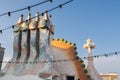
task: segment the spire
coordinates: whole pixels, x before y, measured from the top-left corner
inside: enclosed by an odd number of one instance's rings
[[[35,21],[39,21],[39,12],[37,12],[35,16]]]
[[[47,20],[49,19],[48,14],[48,12],[46,10],[43,15],[42,19]]]
[[[37,21],[39,21],[39,13],[38,11],[35,15],[35,18],[32,19],[29,26],[29,29],[35,29],[37,26]]]
[[[52,23],[52,15],[49,15],[50,27],[50,31],[53,35],[54,33],[54,25]]]
[[[27,17],[26,20],[27,21],[29,22],[31,18],[31,13],[29,12]]]
[[[38,28],[46,29],[47,27],[47,30],[50,26],[50,23],[47,11],[45,11],[42,15],[42,16],[38,24]]]
[[[31,13],[29,12],[25,22],[24,21],[21,25],[21,30],[26,30],[29,26],[29,25],[31,18]]]
[[[88,64],[87,62],[88,65],[87,66],[88,72],[91,76],[92,80],[102,80],[102,78],[97,71],[94,66],[94,64],[92,54],[92,48],[93,50],[96,46],[89,37],[86,44],[85,43],[83,47],[88,50],[88,59],[87,57]]]
[[[20,24],[19,23],[23,22],[23,16],[22,13],[16,24]]]
[[[19,31],[21,23],[23,22],[23,15],[21,13],[21,15],[16,23],[17,24],[13,26],[13,31],[15,32]]]

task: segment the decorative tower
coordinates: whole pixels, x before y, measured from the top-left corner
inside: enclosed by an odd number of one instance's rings
[[[102,80],[102,78],[97,71],[94,66],[92,54],[92,48],[93,50],[96,46],[97,45],[93,44],[91,39],[89,38],[87,41],[86,45],[85,43],[83,47],[88,50],[88,59],[87,57],[88,65],[87,66],[88,72],[91,76],[91,79],[94,80]]]
[[[4,52],[5,48],[1,47],[1,43],[0,46],[0,70],[1,72],[2,60],[3,62]]]

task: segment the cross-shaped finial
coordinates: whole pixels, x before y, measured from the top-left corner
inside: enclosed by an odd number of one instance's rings
[[[88,50],[88,53],[92,53],[92,48],[93,50],[96,46],[93,42],[92,44],[92,40],[89,38],[87,41],[86,45],[85,43],[83,47]],[[92,57],[92,54],[91,55]]]

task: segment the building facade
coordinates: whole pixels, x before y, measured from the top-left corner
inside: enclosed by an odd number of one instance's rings
[[[118,74],[116,73],[100,73],[101,77],[102,75],[103,80],[120,80],[118,78]]]
[[[23,15],[21,15],[18,21],[14,27],[13,28],[14,39],[13,44],[13,56],[10,60],[8,64],[1,70],[1,74],[2,72],[4,74],[2,80],[6,80],[6,77],[10,74],[14,76],[21,76],[18,78],[21,78],[23,76],[32,75],[36,76],[45,80],[91,80],[91,78],[89,74],[88,73],[87,69],[85,69],[85,65],[82,59],[77,56],[77,48],[75,43],[72,43],[63,39],[58,39],[60,38],[55,39],[53,38],[54,34],[54,26],[52,23],[51,19],[52,17],[45,12],[44,11],[43,17],[42,15],[40,19],[39,17],[39,13],[36,13],[35,18],[31,20],[31,14],[29,13],[27,18],[24,22],[23,19]]]

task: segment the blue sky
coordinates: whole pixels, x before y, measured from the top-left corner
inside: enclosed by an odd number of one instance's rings
[[[109,53],[117,51],[120,51],[120,36],[119,38],[120,32],[120,0],[75,0],[69,4],[65,6],[61,9],[57,9],[49,13],[50,14],[52,14],[52,20],[55,26],[55,33],[54,37],[57,38],[64,38],[64,39],[77,44],[77,50],[79,53],[78,55],[81,57],[87,56],[87,50],[83,49],[83,44],[85,44],[87,39],[90,37],[96,45],[96,47],[93,51],[93,55],[97,55],[102,54]],[[116,72],[120,74],[120,64],[119,59],[120,61],[120,57],[118,54],[117,56],[113,56],[106,58],[101,58],[95,59],[95,65],[99,72]],[[41,1],[45,1],[43,0],[10,0],[12,1],[6,0],[1,0],[0,5],[0,14],[13,10],[14,10],[26,7],[29,5],[35,4]],[[12,29],[11,29],[4,31],[3,34],[0,34],[0,42],[2,45],[2,46],[6,48],[5,52],[5,56],[12,56],[13,52],[12,53],[12,48],[13,36]],[[13,24],[15,24],[21,14],[23,14],[25,19],[28,13],[27,10],[25,11],[20,12],[13,14],[10,15],[12,16],[6,16],[0,17],[0,29],[11,26]],[[37,11],[42,12],[46,9],[50,9],[54,7],[60,5],[58,4],[63,3],[68,0],[53,0],[53,4],[49,2],[31,9],[32,16],[34,16]]]

